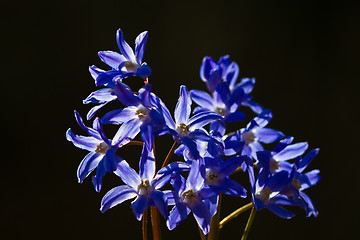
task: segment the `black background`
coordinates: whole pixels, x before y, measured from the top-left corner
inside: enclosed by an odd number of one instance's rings
[[[2,139],[1,176],[1,234],[8,235],[7,239],[141,239],[140,224],[133,215],[128,201],[103,214],[99,210],[101,198],[107,190],[119,183],[117,179],[107,175],[104,180],[104,188],[100,194],[95,192],[89,178],[82,184],[77,184],[76,169],[86,152],[76,148],[65,139],[65,132],[70,127],[78,134],[84,134],[74,121],[73,110],[77,109],[84,117],[91,106],[82,105],[82,100],[96,88],[88,71],[89,64],[107,68],[96,55],[99,50],[118,50],[115,39],[116,30],[121,27],[131,47],[137,34],[145,30],[150,31],[144,59],[154,71],[150,79],[155,93],[173,110],[178,97],[179,86],[183,84],[190,89],[206,89],[199,77],[199,69],[203,56],[211,56],[216,59],[228,53],[240,66],[240,77],[256,77],[257,81],[252,97],[265,107],[272,109],[274,117],[269,126],[295,137],[295,142],[308,141],[311,149],[320,147],[320,153],[309,168],[321,170],[321,182],[307,192],[313,200],[320,213],[318,218],[306,218],[303,210],[288,208],[298,215],[291,220],[283,220],[266,210],[257,213],[249,239],[274,238],[279,239],[347,239],[355,233],[359,200],[358,176],[359,162],[357,137],[359,133],[359,104],[356,83],[359,79],[359,5],[338,1],[196,1],[190,3],[183,1],[154,2],[142,1],[26,1],[1,3],[1,122],[0,135]],[[163,239],[200,239],[193,216],[189,218],[172,231],[163,228]],[[222,239],[240,239],[247,216],[245,214],[224,227],[221,233]],[[222,216],[249,201],[235,198],[225,198]],[[156,145],[160,160],[171,146],[171,138],[165,138]],[[130,162],[138,161],[139,147],[132,147],[121,155]],[[115,102],[100,114],[120,106]]]

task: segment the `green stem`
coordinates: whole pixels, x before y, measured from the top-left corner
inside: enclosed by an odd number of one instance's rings
[[[252,210],[248,219],[248,222],[247,223],[243,234],[241,240],[246,240],[249,233],[254,220],[256,211],[255,207],[252,207]]]
[[[165,167],[168,163],[175,150],[178,145],[179,144],[175,141],[166,157],[161,168]]]
[[[248,210],[252,207],[252,203],[249,203],[239,208],[227,216],[222,220],[220,221],[219,225],[219,229],[220,229],[229,221],[235,218],[240,214]]]
[[[150,207],[151,215],[152,226],[153,234],[153,239],[156,240],[161,240],[160,222],[159,219],[159,213],[158,209],[154,206],[152,206]]]
[[[217,213],[212,217],[210,225],[210,231],[208,236],[208,240],[217,240],[219,239],[220,227],[219,220],[220,222],[220,210],[221,206],[222,194],[220,194],[219,197],[218,205],[217,209]]]
[[[143,214],[142,219],[142,232],[143,240],[147,240],[148,239],[147,236],[147,212],[148,210],[146,209]]]

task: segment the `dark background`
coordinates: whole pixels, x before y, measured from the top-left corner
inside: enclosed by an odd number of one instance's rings
[[[216,59],[228,53],[240,66],[240,77],[256,77],[257,81],[253,94],[255,100],[273,111],[274,117],[269,126],[295,137],[295,142],[308,141],[311,149],[320,147],[320,153],[308,169],[321,169],[321,182],[307,192],[313,200],[320,213],[318,218],[306,218],[303,209],[288,208],[298,215],[291,220],[283,220],[266,210],[258,212],[249,239],[274,238],[279,239],[345,239],[355,235],[359,200],[358,176],[359,162],[357,137],[359,133],[359,104],[356,83],[359,79],[359,48],[360,37],[359,4],[351,4],[344,1],[204,1],[174,1],[118,1],[27,1],[1,3],[1,122],[0,135],[2,139],[1,176],[1,232],[8,239],[141,239],[140,224],[133,215],[128,201],[103,214],[99,210],[101,197],[120,181],[107,175],[104,180],[104,190],[100,193],[95,192],[89,178],[82,184],[77,183],[76,168],[87,152],[76,148],[65,139],[65,132],[70,127],[78,134],[84,134],[74,121],[73,110],[77,109],[84,117],[91,106],[82,105],[82,100],[96,88],[88,71],[90,65],[106,68],[96,54],[101,50],[118,51],[115,39],[116,30],[121,27],[128,42],[133,46],[135,36],[145,30],[150,31],[144,59],[154,71],[150,79],[155,93],[173,110],[178,97],[179,86],[183,84],[190,89],[206,89],[199,77],[199,69],[203,56],[211,56]],[[193,217],[189,218],[172,231],[163,230],[163,239],[200,239]],[[247,216],[245,214],[224,227],[221,233],[222,239],[240,239]],[[249,201],[249,199],[225,198],[223,216]],[[171,146],[171,138],[165,138],[156,145],[159,156],[163,157]],[[139,147],[133,147],[121,155],[132,163],[138,161]],[[101,113],[120,106],[115,102]]]

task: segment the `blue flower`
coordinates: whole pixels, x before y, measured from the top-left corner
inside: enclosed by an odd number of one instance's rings
[[[317,184],[320,179],[319,175],[320,171],[316,169],[306,173],[302,173],[307,167],[314,158],[315,158],[319,151],[319,149],[314,149],[307,154],[304,158],[298,157],[297,158],[294,164],[291,172],[289,178],[289,183],[284,187],[280,193],[291,198],[295,202],[297,202],[299,206],[303,207],[306,211],[307,217],[310,217],[311,215],[318,216],[318,213],[313,203],[309,197],[302,191],[312,186]]]
[[[202,127],[211,122],[218,119],[222,119],[222,116],[214,112],[210,111],[203,111],[197,114],[190,118],[191,110],[191,105],[192,103],[189,92],[185,86],[180,86],[180,96],[177,103],[174,114],[175,122],[172,118],[168,110],[164,104],[161,104],[162,108],[163,115],[165,119],[166,125],[165,127],[157,132],[156,135],[171,134],[177,142],[184,144],[189,151],[192,159],[197,159],[200,157],[198,149],[196,144],[193,140],[212,141],[216,141],[215,139],[210,137],[208,133]]]
[[[243,120],[245,119],[245,114],[241,112],[237,112],[239,105],[232,100],[234,97],[230,95],[230,91],[228,87],[227,83],[219,83],[214,91],[212,96],[205,92],[200,90],[191,90],[190,94],[193,101],[197,103],[200,107],[195,108],[194,113],[199,113],[203,111],[212,111],[217,113],[224,117],[224,119],[218,120],[211,123],[214,126],[211,128],[215,129],[223,135],[225,134],[225,122],[233,122]]]
[[[252,202],[255,207],[258,211],[266,208],[275,214],[282,218],[286,218],[287,219],[291,218],[295,215],[278,205],[296,205],[296,203],[280,193],[283,189],[289,182],[289,173],[286,171],[281,171],[267,178],[266,184],[261,187],[258,183],[258,178],[256,182],[251,182],[252,190]]]
[[[153,151],[148,151],[144,145],[139,164],[139,175],[135,170],[131,168],[125,160],[118,163],[118,167],[115,172],[122,180],[126,185],[119,186],[112,189],[102,198],[100,211],[104,212],[113,207],[127,200],[135,198],[135,200],[131,203],[131,207],[135,215],[137,220],[141,220],[144,211],[150,206],[156,206],[164,217],[167,218],[167,204],[165,194],[159,190],[162,187],[170,180],[171,175],[165,174],[155,174],[155,161]]]
[[[257,165],[260,169],[258,177],[259,182],[260,186],[264,185],[266,180],[271,175],[283,170],[290,172],[292,168],[292,164],[287,161],[293,159],[300,156],[306,151],[308,147],[308,143],[302,142],[294,144],[289,145],[294,138],[287,138],[280,142],[278,146],[272,151],[257,151],[257,157],[258,161]]]
[[[151,93],[151,86],[149,83],[140,89],[138,95],[132,92],[129,86],[121,82],[116,82],[115,87],[115,93],[120,101],[128,107],[108,112],[101,120],[103,124],[122,124],[132,129],[131,132],[132,138],[136,136],[140,132],[141,137],[150,152],[153,146],[154,128],[162,126],[165,122],[162,114],[159,110],[160,106],[156,104],[157,97]]]
[[[284,137],[284,135],[282,132],[265,127],[272,118],[272,114],[270,110],[265,110],[256,117],[248,124],[246,128],[241,129],[225,139],[225,155],[232,155],[237,153],[241,151],[241,155],[246,155],[255,159],[256,159],[256,151],[263,151],[264,149],[261,143],[265,143],[267,144],[272,143]]]
[[[102,179],[106,172],[114,172],[117,168],[117,164],[123,160],[115,154],[116,150],[130,141],[127,137],[130,133],[130,128],[121,128],[113,139],[114,140],[109,140],[104,134],[99,118],[94,119],[93,128],[86,127],[84,124],[82,119],[79,114],[75,110],[75,117],[80,127],[91,136],[80,136],[76,135],[69,129],[67,130],[66,135],[67,140],[72,142],[77,147],[85,150],[90,151],[81,162],[77,170],[77,175],[79,183],[82,183],[85,178],[97,167],[96,175],[93,178],[94,187],[96,191],[101,191]]]
[[[85,104],[93,103],[98,105],[92,108],[87,115],[87,120],[91,119],[98,110],[108,103],[116,99],[116,96],[113,89],[116,81],[120,81],[125,78],[131,76],[138,76],[146,79],[151,74],[151,70],[145,62],[142,62],[147,38],[149,32],[146,31],[138,35],[135,41],[135,54],[134,52],[124,39],[122,31],[119,29],[117,32],[117,41],[121,54],[111,51],[100,51],[98,54],[102,61],[112,68],[112,70],[107,71],[100,69],[93,65],[88,68],[95,81],[96,86],[106,86],[107,88],[98,90],[90,94],[83,102]]]
[[[225,83],[228,87],[231,97],[229,102],[235,103],[239,106],[247,106],[251,108],[254,112],[258,114],[262,112],[263,108],[257,103],[253,101],[249,95],[252,91],[255,83],[255,78],[243,78],[240,82],[236,84],[239,72],[239,67],[235,62],[231,62],[230,58],[227,54],[226,56],[221,57],[217,63],[213,58],[209,57],[204,57],[200,70],[200,76],[203,81],[206,82],[208,90],[212,95],[220,83]]]
[[[211,214],[208,207],[205,203],[204,200],[215,196],[219,194],[219,192],[213,191],[215,190],[205,185],[205,172],[204,163],[202,158],[192,162],[190,171],[187,179],[183,178],[180,174],[176,173],[172,174],[171,183],[175,191],[173,195],[175,205],[170,212],[168,219],[166,223],[169,230],[173,229],[192,212],[195,219],[197,221],[198,225],[205,235],[209,233],[210,227]]]

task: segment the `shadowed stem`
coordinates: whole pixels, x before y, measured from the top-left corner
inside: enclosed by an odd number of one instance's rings
[[[234,218],[235,218],[240,214],[248,210],[252,207],[252,203],[249,203],[239,208],[227,216],[222,220],[220,221],[219,225],[219,229],[221,229],[226,223]]]
[[[248,222],[247,223],[243,234],[241,240],[246,240],[249,233],[254,220],[256,211],[255,207],[252,207],[252,210],[248,219]]]
[[[170,159],[178,145],[179,144],[175,141],[166,157],[161,168],[165,167],[168,163]]]
[[[143,146],[144,143],[141,141],[131,141],[127,144],[125,145],[132,145]]]
[[[158,209],[154,206],[151,206],[150,208],[151,214],[151,218],[153,234],[153,239],[156,240],[161,240],[160,222],[159,219],[159,213]]]
[[[202,240],[206,240],[206,237],[202,231],[200,227],[198,227],[201,239]]]
[[[221,206],[222,194],[220,194],[219,197],[217,211],[217,213],[212,217],[210,225],[210,231],[208,236],[208,240],[217,240],[219,239],[220,227],[219,220],[220,222],[220,210]]]
[[[142,219],[142,232],[143,240],[147,240],[148,239],[147,236],[147,214],[148,210],[146,209],[143,214]]]

